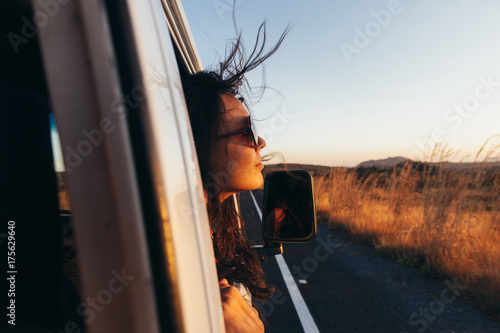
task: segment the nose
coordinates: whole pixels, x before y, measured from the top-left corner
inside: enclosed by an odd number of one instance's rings
[[[265,147],[266,146],[266,142],[263,138],[259,136],[258,139],[258,144],[256,148],[258,150],[259,150]]]

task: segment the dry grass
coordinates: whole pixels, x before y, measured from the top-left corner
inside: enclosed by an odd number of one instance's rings
[[[424,164],[407,163],[388,172],[370,172],[362,174],[360,169],[334,168],[328,173],[315,177],[315,192],[318,216],[328,220],[331,227],[344,229],[359,238],[370,241],[380,251],[392,256],[403,264],[422,267],[431,273],[442,278],[455,277],[468,286],[469,295],[494,312],[500,313],[500,167],[491,167],[491,163],[478,163],[476,167],[458,169],[444,163]]]

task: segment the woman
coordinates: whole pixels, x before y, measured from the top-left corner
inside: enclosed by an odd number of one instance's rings
[[[288,30],[283,33],[278,41],[268,52],[264,52],[266,41],[265,23],[259,27],[255,46],[250,56],[245,59],[241,37],[236,40],[226,60],[220,63],[219,71],[205,71],[183,77],[183,86],[195,143],[205,194],[211,230],[226,328],[227,332],[262,332],[264,328],[257,311],[242,297],[235,284],[243,284],[254,298],[261,300],[268,298],[272,290],[265,283],[259,259],[248,242],[231,195],[243,191],[258,189],[263,183],[261,157],[260,152],[266,145],[265,141],[257,136],[249,114],[244,105],[244,100],[241,96],[242,88],[248,87],[244,75],[258,66],[278,49]]]

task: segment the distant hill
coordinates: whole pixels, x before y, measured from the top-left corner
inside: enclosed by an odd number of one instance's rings
[[[391,157],[384,159],[372,160],[366,161],[361,163],[356,166],[358,168],[363,167],[367,168],[371,167],[388,168],[392,168],[396,165],[402,163],[404,163],[411,160],[406,158],[398,156],[399,157]]]
[[[420,170],[425,166],[430,167],[436,167],[440,166],[448,169],[452,169],[460,171],[464,171],[477,168],[490,169],[496,169],[500,168],[500,162],[493,161],[470,163],[459,163],[449,162],[431,163],[427,162],[425,163],[418,162],[402,157],[398,156],[396,157],[391,157],[384,159],[366,161],[357,165],[354,169],[372,168],[381,169],[392,169],[397,165],[401,166],[408,162],[412,163],[413,167]],[[305,164],[287,163],[285,168],[288,170],[305,170],[309,172],[313,175],[324,174],[329,172],[333,169],[340,168],[338,167],[332,167],[326,166]],[[264,175],[271,171],[280,170],[284,170],[285,166],[282,164],[271,164],[269,165],[265,165],[263,172]]]
[[[409,159],[402,157],[390,157],[390,158],[375,160],[371,160],[363,162],[356,166],[356,168],[370,168],[374,167],[379,168],[393,168],[398,164],[401,166],[408,162],[412,163],[414,167],[420,167],[424,165],[429,166],[436,167],[440,166],[448,169],[461,170],[468,170],[478,168],[492,169],[493,168],[495,169],[500,167],[500,162],[494,160],[490,160],[483,162],[470,162],[466,163],[448,162],[425,162],[425,163],[413,161]]]

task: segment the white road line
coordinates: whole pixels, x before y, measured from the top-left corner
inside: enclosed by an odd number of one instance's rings
[[[280,254],[275,256],[277,262],[290,295],[292,299],[293,303],[298,315],[303,328],[305,333],[315,333],[319,331],[311,314],[302,296],[288,267],[282,254]],[[250,191],[251,196],[255,205],[257,212],[262,221],[262,213],[252,192]]]
[[[282,254],[280,254],[275,256],[283,277],[296,310],[305,333],[314,333],[319,331],[311,314],[305,302],[285,261]]]
[[[253,191],[249,191],[252,198],[255,206],[257,210],[257,212],[259,216],[260,221],[262,221],[262,213],[252,192]]]

